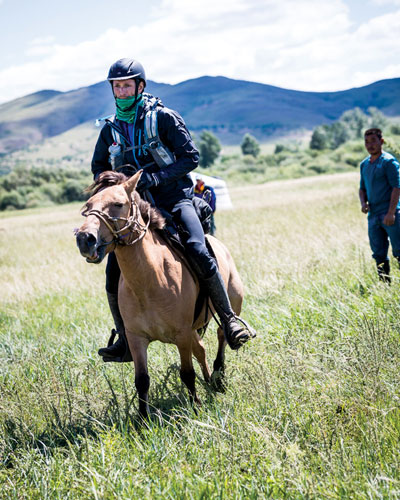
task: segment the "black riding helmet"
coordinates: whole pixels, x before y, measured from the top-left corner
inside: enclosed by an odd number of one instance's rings
[[[145,71],[141,63],[133,59],[128,58],[124,58],[117,61],[110,67],[108,75],[107,80],[111,82],[115,80],[135,79],[136,80],[142,81],[146,87],[146,78]]]
[[[135,106],[138,99],[138,87],[141,80],[146,87],[146,77],[144,68],[140,62],[136,60],[128,58],[124,58],[118,60],[110,67],[107,79],[110,83],[113,89],[113,80],[121,80],[134,79],[136,83],[135,100],[131,108]]]

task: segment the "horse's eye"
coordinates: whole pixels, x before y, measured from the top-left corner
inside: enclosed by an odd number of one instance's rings
[[[118,208],[120,208],[124,205],[121,203],[114,203],[114,206]]]

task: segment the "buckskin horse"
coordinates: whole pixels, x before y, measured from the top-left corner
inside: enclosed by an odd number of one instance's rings
[[[222,328],[218,327],[218,350],[211,374],[206,358],[205,348],[198,331],[206,326],[212,317],[213,309],[205,303],[200,314],[194,319],[195,305],[201,286],[183,257],[166,243],[159,230],[165,225],[165,220],[158,210],[142,199],[135,190],[142,171],[128,178],[119,173],[109,171],[101,174],[98,179],[91,187],[94,193],[87,202],[83,214],[87,218],[76,234],[77,244],[81,254],[88,262],[100,263],[111,250],[115,252],[121,271],[118,294],[119,306],[125,326],[127,340],[135,368],[135,383],[138,393],[140,415],[148,417],[148,393],[150,382],[147,365],[147,350],[149,343],[156,340],[177,345],[181,362],[180,377],[188,389],[191,403],[200,403],[195,388],[195,375],[192,358],[193,354],[201,366],[205,381],[209,383],[223,375],[226,342]],[[234,262],[227,248],[217,239],[208,237],[217,260],[220,272],[226,285],[233,310],[236,314],[240,313],[243,297],[243,286]]]

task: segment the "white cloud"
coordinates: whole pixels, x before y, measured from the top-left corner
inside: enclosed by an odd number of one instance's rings
[[[334,90],[364,85],[379,79],[399,76],[400,45],[397,40],[400,29],[400,10],[371,20],[355,29],[349,19],[348,9],[343,0],[287,0],[280,4],[273,0],[203,0],[201,4],[184,0],[164,0],[150,23],[133,26],[125,31],[110,29],[96,39],[72,46],[55,44],[50,40],[34,40],[26,50],[33,60],[27,65],[10,67],[0,72],[0,102],[31,92],[46,88],[66,90],[94,83],[104,79],[111,63],[121,57],[137,57],[145,66],[148,78],[161,82],[173,83],[204,75],[223,75],[233,78],[251,80],[300,90]]]
[[[50,55],[53,53],[55,42],[55,36],[48,36],[46,37],[39,37],[34,39],[30,41],[29,45],[26,50],[26,55],[30,56],[34,56],[41,57]]]
[[[372,4],[374,4],[380,6],[400,6],[400,0],[371,0]]]
[[[48,36],[44,37],[38,37],[30,41],[30,45],[33,46],[43,45],[47,45],[55,42],[55,37],[53,36]]]

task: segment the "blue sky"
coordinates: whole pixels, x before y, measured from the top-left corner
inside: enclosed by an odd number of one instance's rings
[[[92,84],[104,79],[111,63],[121,57],[135,57],[144,64],[149,78],[159,82],[174,83],[204,75],[220,75],[301,90],[330,91],[365,85],[384,78],[400,77],[400,0],[283,0],[279,3],[274,0],[157,0],[117,2],[98,0],[71,0],[62,2],[55,0],[0,0],[0,103],[46,88],[65,91]]]

